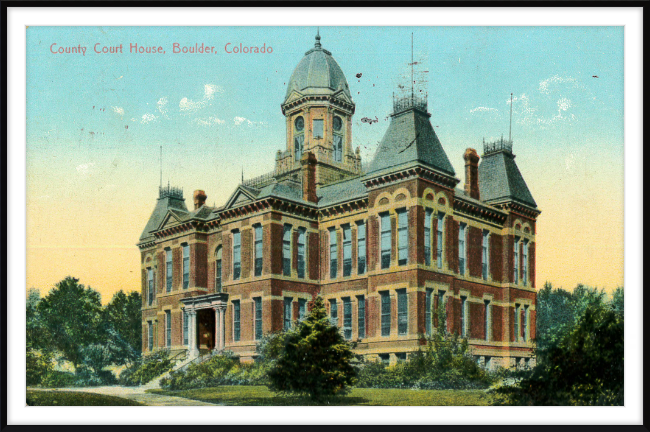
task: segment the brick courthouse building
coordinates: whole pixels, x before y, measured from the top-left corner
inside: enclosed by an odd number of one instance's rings
[[[317,36],[315,47],[307,52],[292,74],[281,110],[286,118],[286,150],[277,152],[274,172],[241,183],[222,208],[208,207],[204,191],[194,191],[194,209],[187,209],[182,190],[168,186],[160,189],[159,199],[138,244],[141,252],[143,352],[165,348],[195,356],[208,350],[230,349],[246,360],[254,359],[256,342],[265,334],[287,328],[307,313],[307,305],[318,293],[324,298],[331,318],[347,339],[359,341],[356,352],[393,363],[422,345],[422,335],[432,333],[440,324],[468,339],[473,354],[485,367],[529,364],[535,335],[535,226],[539,211],[514,160],[511,141],[484,142],[482,158],[470,147],[463,154],[466,181],[461,189],[452,166],[430,122],[426,99],[413,96],[395,99],[389,126],[372,161],[362,169],[359,150],[353,150],[351,127],[355,106],[343,71]],[[436,308],[446,310],[446,322],[438,323]]]

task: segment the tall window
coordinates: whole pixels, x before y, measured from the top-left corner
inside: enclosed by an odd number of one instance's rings
[[[173,277],[172,262],[172,253],[171,249],[166,249],[166,292],[171,292],[172,286]]]
[[[284,300],[284,329],[287,330],[291,328],[292,314],[292,303],[293,299],[289,297],[285,297]]]
[[[343,225],[343,274],[344,277],[351,275],[352,263],[352,259],[351,252],[352,254],[351,233],[351,228],[349,224],[345,224],[347,225]]]
[[[386,269],[390,267],[391,253],[391,225],[389,213],[385,213],[380,216],[381,230],[381,268]]]
[[[297,262],[297,274],[298,278],[305,278],[306,268],[306,230],[303,226],[298,229],[298,234],[297,255],[298,253]]]
[[[254,319],[254,335],[256,341],[262,338],[262,301],[261,297],[257,297],[253,299],[254,301],[254,312],[255,310]]]
[[[389,292],[385,291],[380,293],[381,297],[381,336],[390,336],[391,324],[391,308],[390,297]]]
[[[285,224],[283,234],[282,252],[283,262],[283,276],[291,276],[291,238],[292,226],[288,224]]]
[[[408,331],[408,307],[407,294],[406,289],[397,290],[398,324],[398,335],[406,335]]]
[[[261,224],[254,225],[254,262],[255,266],[254,275],[257,276],[261,276],[262,272],[263,262],[263,230]]]
[[[443,230],[444,228],[444,220],[445,216],[444,213],[438,213],[437,234],[437,267],[442,270],[443,264],[444,238]]]
[[[488,299],[484,301],[485,310],[484,314],[485,328],[485,340],[490,342],[491,338],[491,303]]]
[[[337,237],[336,232],[334,228],[329,229],[330,253],[330,278],[332,279],[336,278],[337,274]]]
[[[362,295],[357,297],[358,313],[358,338],[365,338],[365,299]]]
[[[447,325],[447,311],[445,299],[444,294],[445,296],[445,291],[438,291],[438,305],[439,319],[442,318],[442,320],[438,324],[439,329],[446,331],[448,326]]]
[[[183,309],[182,314],[183,335],[183,345],[188,345],[189,343],[189,328],[188,315],[185,309]]]
[[[294,146],[295,160],[299,162],[302,156],[304,139],[304,134],[301,134],[294,137]]]
[[[147,271],[147,275],[148,283],[147,281],[148,293],[148,303],[150,307],[153,303],[154,295],[154,273],[152,268],[148,268]]]
[[[467,309],[468,305],[467,301],[467,297],[461,296],[460,298],[461,302],[460,315],[461,333],[461,337],[467,337],[468,329],[468,319],[469,315]]]
[[[529,306],[524,304],[524,308],[522,317],[523,337],[523,341],[526,342],[529,338],[529,324],[528,326],[529,320],[528,318],[529,314]]]
[[[464,276],[465,272],[466,252],[466,223],[460,223],[459,230],[459,274]]]
[[[148,350],[151,351],[153,350],[153,324],[152,322],[148,322]]]
[[[357,261],[357,274],[360,275],[364,274],[366,269],[366,227],[364,221],[359,221],[361,222],[357,222]]]
[[[403,209],[398,212],[398,229],[397,227],[398,235],[398,265],[406,265],[408,261],[408,215],[407,210]]]
[[[171,311],[166,309],[165,314],[166,336],[166,347],[171,347],[172,324],[171,315]]]
[[[514,324],[515,342],[518,342],[520,338],[520,327],[521,311],[520,306],[519,304],[515,304],[515,320]]]
[[[222,246],[218,246],[216,253],[215,272],[215,288],[216,292],[221,292],[222,284]]]
[[[241,275],[241,233],[238,231],[234,231],[233,234],[233,280],[239,280]]]
[[[338,135],[334,135],[333,140],[333,149],[334,161],[338,162],[342,162],[343,148],[343,140],[342,136]]]
[[[523,243],[523,259],[522,268],[523,272],[522,277],[522,282],[525,286],[527,284],[528,276],[528,240],[524,240]]]
[[[515,236],[514,247],[514,282],[516,285],[519,281],[519,238]]]
[[[489,231],[483,231],[482,248],[482,275],[484,280],[488,280],[489,262]]]
[[[233,300],[233,337],[234,341],[240,341],[241,337],[241,305],[239,300]]]
[[[323,120],[321,119],[314,119],[313,122],[313,138],[323,138]]]
[[[299,310],[298,316],[298,320],[301,321],[305,318],[306,312],[306,303],[307,303],[305,299],[299,299],[298,302],[298,312]]]
[[[189,245],[183,243],[182,247],[183,261],[182,260],[183,268],[183,289],[189,289],[190,263],[190,254]]]
[[[330,304],[330,321],[332,325],[337,326],[338,326],[338,308],[336,299],[331,299],[329,300]]]
[[[426,289],[425,302],[425,331],[427,335],[431,335],[432,321],[432,309],[433,305],[432,303],[433,293],[433,289]]]
[[[348,340],[352,338],[352,307],[351,300],[348,296],[348,298],[343,298],[343,310],[344,314],[343,318],[343,322],[344,338]]]
[[[432,209],[425,209],[424,232],[424,251],[425,265],[430,266],[431,264],[431,229]]]

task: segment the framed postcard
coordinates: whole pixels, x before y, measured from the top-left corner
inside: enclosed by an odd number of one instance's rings
[[[10,193],[9,338],[9,424],[29,423],[46,411],[47,423],[145,422],[162,423],[327,423],[322,406],[349,423],[640,423],[640,387],[633,377],[640,372],[641,268],[638,236],[627,230],[640,224],[640,96],[640,10],[632,8],[534,9],[349,9],[213,9],[26,9],[16,5],[3,9],[8,18],[8,113]],[[416,417],[403,418],[404,407],[421,406]],[[122,406],[182,406],[181,411]]]

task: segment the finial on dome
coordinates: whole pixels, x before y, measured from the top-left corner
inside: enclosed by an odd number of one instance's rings
[[[321,48],[320,38],[321,39],[319,32],[319,27],[317,27],[317,34],[315,38],[316,42],[315,43],[315,48]]]

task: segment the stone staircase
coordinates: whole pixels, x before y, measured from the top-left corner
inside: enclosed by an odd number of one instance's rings
[[[161,388],[160,383],[163,378],[168,378],[171,373],[179,370],[184,371],[188,368],[190,364],[199,364],[204,362],[210,360],[213,356],[221,354],[223,350],[219,351],[213,351],[195,358],[190,358],[185,355],[185,358],[181,359],[180,356],[171,370],[157,377],[148,383],[139,387],[143,390],[152,389],[157,389]]]

